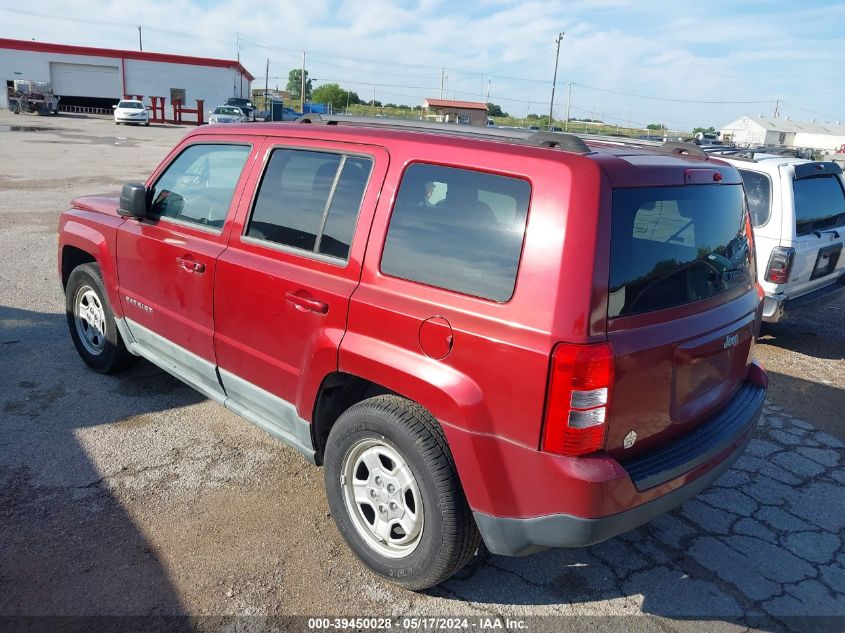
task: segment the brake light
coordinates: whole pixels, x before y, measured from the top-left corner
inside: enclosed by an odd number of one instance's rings
[[[542,450],[569,456],[581,456],[598,451],[604,448],[614,374],[614,357],[610,343],[579,345],[562,343],[557,345],[552,353],[542,443]]]
[[[769,261],[765,279],[770,282],[778,284],[782,284],[787,282],[789,278],[795,255],[795,250],[790,247],[775,247],[772,252]]]

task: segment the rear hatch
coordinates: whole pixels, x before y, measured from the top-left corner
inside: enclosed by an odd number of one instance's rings
[[[808,162],[780,166],[781,174],[784,182],[792,181],[792,200],[794,231],[794,240],[784,242],[783,246],[795,248],[793,267],[784,291],[788,298],[794,298],[819,289],[832,283],[845,271],[845,256],[842,251],[845,240],[845,197],[840,168],[833,162]]]
[[[605,451],[623,462],[661,446],[699,426],[727,405],[749,373],[759,316],[754,256],[744,195],[738,174],[730,169],[726,184],[704,162],[699,169],[679,168],[681,185],[614,188],[611,223],[611,252],[607,330],[615,354],[615,374]]]

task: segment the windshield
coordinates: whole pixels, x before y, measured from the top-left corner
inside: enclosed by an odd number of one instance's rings
[[[845,195],[839,178],[833,174],[795,180],[793,185],[796,228],[797,236],[805,235],[817,230],[821,230],[845,224]]]
[[[142,103],[138,102],[130,101],[121,101],[118,105],[119,108],[124,109],[145,109],[145,107]]]
[[[233,107],[229,107],[223,106],[224,107],[219,107],[214,110],[214,114],[227,115],[242,115],[241,111],[237,108]]]
[[[618,189],[614,191],[611,233],[611,262],[608,313],[609,318],[652,311],[699,301],[742,286],[750,287],[753,277],[753,258],[746,233],[746,216],[742,186],[736,185],[698,185],[696,186]]]

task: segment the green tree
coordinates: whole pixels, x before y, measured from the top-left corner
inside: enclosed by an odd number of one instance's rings
[[[647,125],[647,129],[652,130],[665,130],[665,128],[663,124],[659,123],[652,123]]]
[[[287,91],[291,93],[292,100],[299,101],[301,97],[302,81],[302,69],[294,69],[289,72],[288,78],[288,82],[286,87]],[[312,95],[312,83],[307,70],[305,70],[305,96],[306,100],[310,99]]]
[[[313,90],[312,96],[312,100],[317,103],[330,103],[334,109],[344,109],[349,104],[356,104],[360,102],[358,95],[354,92],[343,89],[337,83],[331,83],[320,86]]]
[[[492,103],[487,103],[488,112],[488,116],[503,117],[507,117],[510,115],[503,111],[500,106]]]
[[[706,134],[712,134],[716,133],[716,129],[711,126],[706,128],[702,127],[697,127],[693,129],[693,134],[701,133]]]

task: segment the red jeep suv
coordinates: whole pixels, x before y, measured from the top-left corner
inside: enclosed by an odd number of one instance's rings
[[[61,216],[58,258],[71,337],[84,361],[98,372],[115,372],[144,357],[298,450],[324,469],[328,502],[339,530],[359,558],[375,572],[411,589],[427,588],[448,578],[469,561],[482,540],[492,553],[518,556],[549,547],[585,546],[617,535],[668,511],[707,486],[733,463],[748,441],[763,404],[768,379],[753,357],[761,305],[748,218],[739,173],[689,145],[630,142],[553,133],[315,115],[294,123],[199,128],[186,136],[143,184],[126,184],[121,195],[78,198]]]

